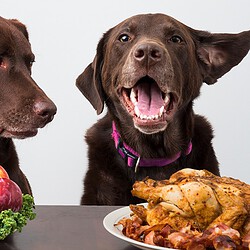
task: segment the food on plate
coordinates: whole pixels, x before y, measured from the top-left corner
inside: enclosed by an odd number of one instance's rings
[[[162,223],[167,223],[177,230],[188,225],[192,225],[192,227],[198,230],[203,230],[219,223],[223,223],[244,233],[250,230],[250,185],[235,179],[224,177],[218,177],[205,170],[183,169],[172,175],[169,180],[157,181],[150,179],[136,182],[133,186],[132,194],[149,202],[148,209],[143,209],[139,206],[131,206],[133,212],[145,220],[151,225]]]
[[[23,195],[18,185],[14,181],[10,180],[8,175],[4,168],[0,165],[0,240],[2,240],[12,233],[17,230],[20,232],[27,223],[27,219],[31,220],[35,218],[35,213],[33,212],[34,206],[34,201],[32,196],[28,194]]]
[[[129,205],[133,214],[131,218],[125,218],[118,222],[123,226],[123,233],[128,237],[151,244],[183,249],[197,249],[193,246],[205,249],[209,247],[216,249],[235,249],[240,246],[250,250],[250,185],[235,179],[226,177],[218,177],[205,170],[183,169],[172,175],[169,180],[156,181],[148,178],[142,181],[137,181],[133,186],[132,194],[140,198],[147,200],[149,206],[135,205]]]

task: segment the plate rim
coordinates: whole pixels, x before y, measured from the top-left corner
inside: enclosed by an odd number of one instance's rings
[[[130,238],[124,235],[119,228],[114,226],[114,224],[118,222],[121,219],[125,217],[125,218],[129,218],[131,216],[129,216],[132,212],[129,207],[130,206],[126,206],[114,210],[109,213],[104,217],[103,221],[103,225],[106,230],[111,234],[116,237],[129,243],[137,247],[144,249],[166,250],[178,250],[176,249],[158,246],[151,245],[146,243],[140,242]],[[141,205],[146,206],[149,204],[147,203],[141,203],[137,205]]]

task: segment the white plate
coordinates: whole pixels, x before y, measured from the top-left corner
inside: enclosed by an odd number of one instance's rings
[[[118,238],[127,242],[141,249],[146,250],[150,250],[154,249],[159,250],[177,250],[175,249],[169,248],[151,245],[137,241],[123,235],[122,231],[122,226],[114,226],[118,221],[125,217],[125,218],[129,218],[131,213],[129,206],[128,206],[116,210],[110,213],[104,218],[103,223],[104,226],[107,231]],[[143,203],[142,205],[147,206],[147,203]]]

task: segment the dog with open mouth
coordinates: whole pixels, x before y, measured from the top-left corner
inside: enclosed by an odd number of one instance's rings
[[[76,85],[100,115],[106,103],[108,113],[89,129],[86,134],[86,141],[88,145],[89,168],[84,179],[84,191],[80,204],[115,205],[125,205],[142,202],[131,195],[132,184],[137,180],[141,180],[148,176],[156,180],[165,179],[175,172],[183,168],[206,169],[219,176],[218,162],[212,144],[213,134],[211,124],[203,117],[193,113],[193,100],[199,96],[201,86],[204,82],[208,84],[213,84],[246,56],[250,48],[250,31],[245,31],[237,34],[211,33],[191,28],[169,16],[162,14],[144,14],[131,17],[125,20],[105,33],[99,42],[96,55],[93,61],[77,79]]]
[[[36,135],[39,127],[41,128],[51,121],[56,113],[56,106],[46,95],[31,77],[31,70],[35,57],[31,50],[28,33],[24,24],[14,19],[7,19],[0,17],[0,104],[0,163],[5,169],[12,180],[18,184],[24,194],[26,193],[31,194],[32,192],[27,178],[19,167],[18,157],[15,148],[14,144],[12,139],[22,139]]]

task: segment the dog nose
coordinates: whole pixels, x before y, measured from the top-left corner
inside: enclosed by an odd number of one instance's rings
[[[53,120],[54,116],[56,113],[57,109],[55,105],[52,101],[42,101],[38,100],[34,103],[33,110],[37,116],[39,116],[46,123],[47,123]]]
[[[160,61],[161,61],[163,54],[163,49],[158,45],[154,43],[142,43],[144,44],[139,44],[136,48],[134,52],[134,58],[138,61],[142,63],[146,63],[150,66],[151,66]]]

